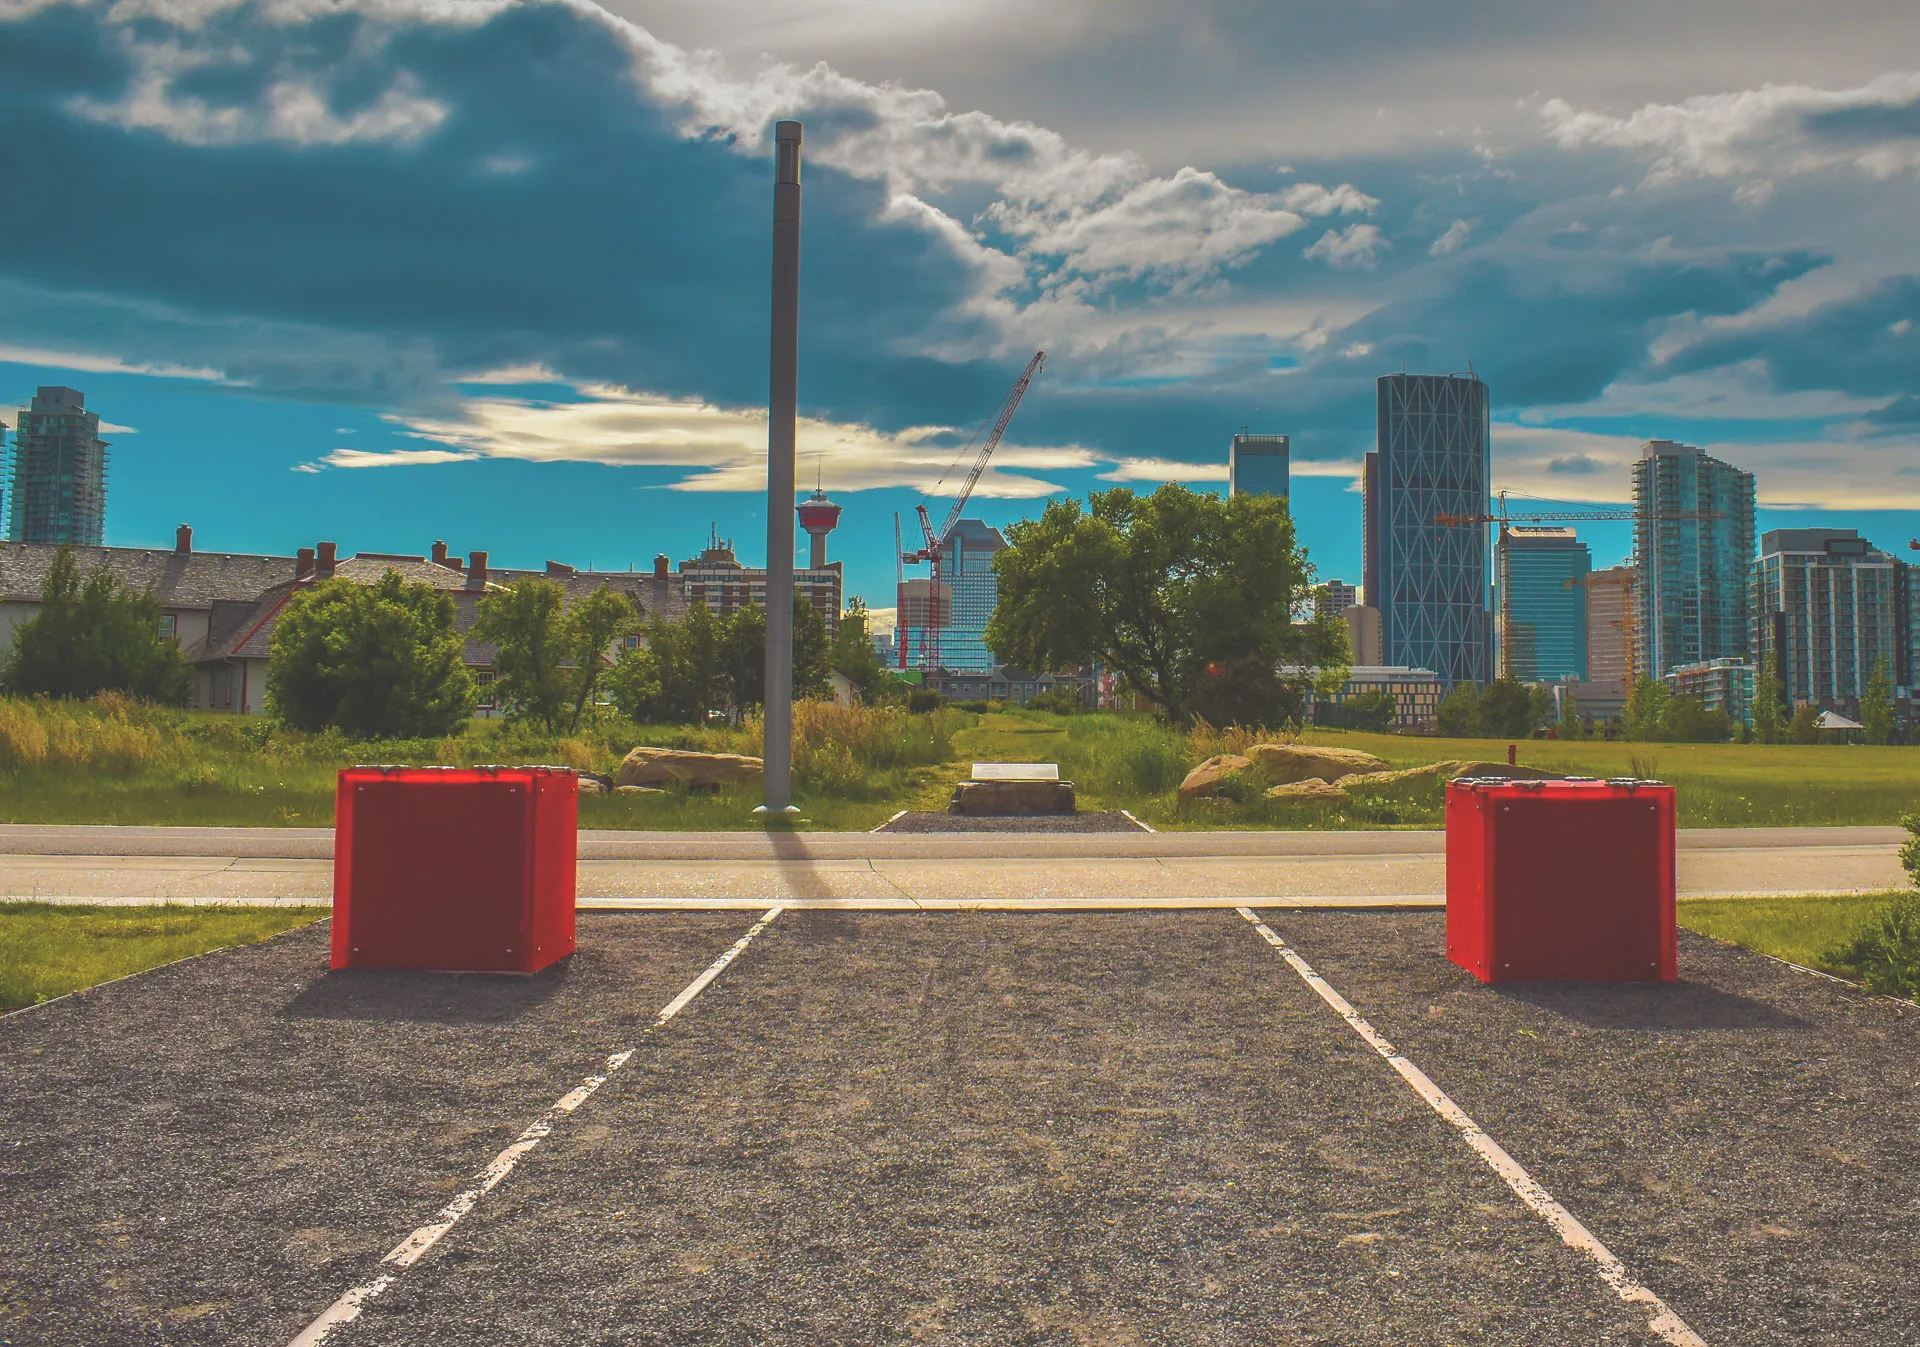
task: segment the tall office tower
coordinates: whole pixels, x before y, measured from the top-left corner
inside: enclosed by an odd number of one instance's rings
[[[1657,678],[1674,666],[1749,654],[1749,574],[1754,552],[1755,480],[1753,474],[1711,457],[1692,445],[1650,440],[1633,468],[1635,515],[1635,610],[1637,673]],[[1708,518],[1678,517],[1693,512],[1709,514]]]
[[[1378,451],[1369,451],[1364,456],[1362,479],[1363,509],[1363,533],[1362,592],[1366,605],[1377,607],[1379,600],[1378,549],[1378,522],[1375,508],[1378,497]]]
[[[1774,529],[1762,535],[1760,556],[1752,564],[1755,662],[1772,653],[1785,698],[1795,706],[1809,703],[1850,716],[1858,715],[1859,699],[1878,661],[1886,660],[1890,677],[1899,666],[1896,562],[1889,554],[1873,548],[1852,529]]]
[[[1377,380],[1377,447],[1366,472],[1370,521],[1367,599],[1382,615],[1384,664],[1432,669],[1448,687],[1462,681],[1485,683],[1493,676],[1492,624],[1488,610],[1488,536],[1485,524],[1442,524],[1440,516],[1485,517],[1489,504],[1490,432],[1488,387],[1476,377],[1393,374]]]
[[[994,555],[1007,546],[1000,532],[977,519],[962,518],[948,535],[942,559],[941,582],[937,595],[926,579],[908,580],[901,584],[897,618],[906,634],[908,667],[925,668],[932,664],[928,627],[937,598],[939,668],[957,672],[988,672],[998,663],[984,641],[984,631],[997,603],[997,581],[992,568]]]
[[[1314,612],[1316,617],[1337,617],[1359,602],[1356,587],[1337,579],[1330,579],[1316,586],[1313,592]]]
[[[1586,595],[1587,649],[1587,682],[1619,684],[1623,687],[1632,679],[1635,666],[1632,599],[1635,573],[1631,566],[1624,565],[1590,573],[1582,587]]]
[[[99,416],[85,410],[83,395],[76,389],[44,385],[17,417],[8,495],[8,537],[11,541],[99,546],[103,540],[108,442],[99,438]]]
[[[1895,561],[1896,653],[1900,662],[1895,674],[1895,682],[1899,686],[1913,691],[1920,682],[1920,567],[1903,561]]]
[[[1229,495],[1252,494],[1287,498],[1290,494],[1290,438],[1286,435],[1235,434],[1232,439],[1229,460]]]
[[[1590,552],[1569,527],[1514,527],[1504,531],[1497,544],[1496,573],[1502,592],[1498,612],[1505,629],[1499,632],[1502,674],[1523,682],[1555,682],[1569,678],[1584,680],[1588,677],[1587,594],[1582,581],[1591,569]]]

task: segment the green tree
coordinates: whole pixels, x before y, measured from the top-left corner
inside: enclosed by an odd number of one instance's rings
[[[1435,719],[1436,731],[1443,737],[1456,738],[1479,737],[1481,732],[1479,689],[1470,681],[1464,680],[1455,684],[1437,708]]]
[[[1785,738],[1786,720],[1782,710],[1782,688],[1775,654],[1763,654],[1755,679],[1751,714],[1755,738],[1762,744],[1777,744]]]
[[[1295,626],[1290,618],[1310,597],[1312,573],[1297,543],[1285,500],[1258,495],[1214,496],[1170,484],[1145,497],[1123,488],[1091,494],[1085,507],[1077,500],[1051,500],[1040,519],[1017,522],[1006,530],[1008,546],[994,557],[999,597],[985,637],[998,658],[1043,673],[1103,663],[1176,723],[1189,723],[1208,672],[1244,660],[1274,668],[1317,669],[1335,686],[1345,681],[1344,644],[1334,638],[1338,618]],[[1291,672],[1286,677],[1303,698],[1310,678]]]
[[[1787,726],[1787,740],[1793,744],[1808,745],[1819,743],[1819,722],[1821,709],[1810,702],[1796,707]]]
[[[14,651],[0,679],[0,685],[13,694],[85,698],[110,689],[160,703],[179,705],[187,700],[192,684],[191,674],[175,641],[160,635],[161,609],[152,595],[129,591],[115,575],[101,567],[82,580],[74,551],[63,547],[55,556],[43,585],[39,612],[14,630]]]
[[[1480,695],[1477,716],[1480,737],[1515,739],[1529,736],[1535,722],[1534,700],[1528,687],[1508,677],[1502,677],[1488,684]]]
[[[1861,718],[1865,742],[1871,745],[1885,745],[1891,741],[1894,720],[1893,711],[1891,674],[1887,660],[1883,658],[1875,663],[1860,701]]]
[[[1670,698],[1670,690],[1664,681],[1642,675],[1634,684],[1623,712],[1623,721],[1627,738],[1638,741],[1658,741],[1662,736],[1663,721]]]
[[[796,592],[793,599],[793,665],[792,692],[796,699],[825,697],[831,694],[831,651],[832,637],[825,619],[805,596]]]
[[[883,692],[891,677],[872,641],[867,608],[861,599],[850,600],[842,616],[828,654],[829,665],[847,677],[859,690],[863,700],[872,701]]]
[[[1347,699],[1342,705],[1346,720],[1350,728],[1382,733],[1392,732],[1397,712],[1397,702],[1391,691],[1385,688],[1376,688]]]
[[[295,728],[316,731],[333,726],[354,737],[411,737],[449,734],[465,725],[475,706],[475,683],[463,660],[464,641],[454,626],[455,611],[452,596],[424,584],[407,584],[392,570],[370,587],[339,577],[296,592],[281,611],[271,637],[267,688],[268,706],[279,719]]]
[[[553,581],[525,579],[508,588],[491,590],[480,600],[473,633],[476,639],[496,645],[494,686],[510,718],[531,720],[553,732],[568,701],[571,681],[565,663],[569,655],[565,626],[565,589]]]
[[[575,729],[595,697],[612,642],[638,628],[638,619],[632,603],[603,586],[569,605],[560,583],[528,578],[508,588],[490,591],[480,602],[474,630],[475,638],[495,644],[496,686],[509,707],[509,716],[536,721],[550,732],[562,728]]]
[[[720,622],[720,655],[725,698],[731,718],[738,719],[765,701],[766,614],[759,605],[747,604]]]
[[[1585,737],[1585,728],[1580,715],[1576,696],[1572,687],[1568,684],[1562,688],[1556,734],[1560,740],[1575,741]]]
[[[1715,743],[1727,741],[1733,734],[1733,719],[1724,711],[1707,709],[1703,697],[1693,694],[1671,695],[1661,713],[1657,737],[1663,741],[1675,743]]]

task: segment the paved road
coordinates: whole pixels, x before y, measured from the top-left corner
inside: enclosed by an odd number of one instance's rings
[[[585,908],[748,908],[774,901],[867,909],[1135,905],[1207,908],[1275,898],[1299,905],[1433,905],[1444,895],[1443,838],[1439,832],[1199,832],[1079,835],[649,833],[583,832],[578,890]],[[0,826],[0,897],[74,902],[327,903],[331,888],[331,830],[59,827]],[[1876,892],[1906,884],[1896,853],[1905,832],[1892,827],[1682,830],[1678,882],[1683,896]]]
[[[1903,1347],[1920,1337],[1920,1289],[1907,1256],[1920,1183],[1911,1160],[1920,1054],[1912,1010],[1685,933],[1678,985],[1482,987],[1442,958],[1440,914],[1264,909],[1258,915],[1485,1133],[1466,1137],[1235,912],[1064,914],[783,912],[690,1000],[676,995],[753,921],[731,913],[588,914],[571,963],[530,979],[326,972],[323,927],[159,970],[0,1021],[0,1342],[19,1344],[288,1344],[353,1287],[381,1288],[325,1344],[556,1344],[1076,1343],[1408,1347],[1517,1344]],[[1619,1260],[1610,1272],[1660,1298],[1691,1337],[1609,1286],[1595,1258],[1557,1233],[1474,1148],[1487,1139]],[[654,1028],[670,997],[686,1009]]]

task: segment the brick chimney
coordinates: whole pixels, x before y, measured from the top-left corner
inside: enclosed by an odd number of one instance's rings
[[[550,559],[545,562],[546,572],[550,575],[571,575],[577,573],[574,566]]]
[[[192,529],[190,525],[183,523],[177,527],[175,552],[182,554],[189,554],[193,551],[192,542]]]
[[[487,581],[488,571],[488,551],[476,550],[470,553],[466,587],[471,590],[484,590]]]
[[[653,573],[656,578],[663,579],[669,577],[670,560],[669,555],[663,552],[656,555],[653,565]]]
[[[337,560],[337,543],[330,541],[322,541],[318,544],[315,565],[315,573],[318,578],[323,580],[333,577]]]
[[[433,563],[443,566],[449,566],[448,545],[444,540],[435,540],[432,545],[430,558]]]
[[[313,573],[315,566],[315,548],[300,548],[297,552],[296,559],[295,580],[303,580],[309,578]]]

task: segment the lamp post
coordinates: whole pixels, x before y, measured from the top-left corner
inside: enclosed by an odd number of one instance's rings
[[[796,404],[802,125],[796,121],[776,122],[768,464],[765,700],[763,718],[764,804],[754,811],[770,818],[797,815],[791,803],[792,649]]]

